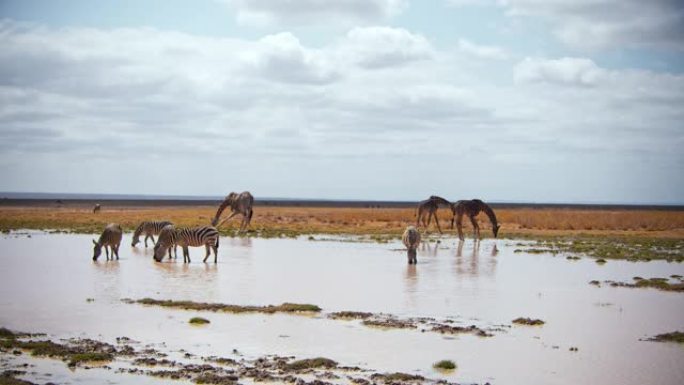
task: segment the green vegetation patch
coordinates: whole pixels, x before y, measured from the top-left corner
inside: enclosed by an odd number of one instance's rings
[[[346,311],[342,311],[338,312],[334,312],[329,315],[329,318],[334,319],[367,319],[373,317],[373,313],[368,312]]]
[[[149,298],[145,298],[138,300],[122,300],[126,303],[136,303],[146,305],[151,305],[172,308],[177,308],[186,310],[207,311],[219,312],[242,313],[265,313],[269,314],[276,313],[293,313],[320,312],[322,309],[316,305],[308,304],[284,303],[280,305],[255,306],[249,305],[244,306],[218,303],[206,303],[190,301],[160,300]]]
[[[648,341],[665,342],[669,342],[684,343],[684,332],[675,331],[675,332],[666,333],[657,335],[647,340],[650,340]]]
[[[550,237],[538,240],[534,243],[515,245],[522,248],[515,249],[515,253],[525,253],[538,254],[542,253],[579,255],[590,257],[605,261],[611,259],[635,261],[665,260],[673,262],[684,262],[684,240],[680,239],[653,238],[608,236],[598,236],[580,235],[571,237],[567,236]]]
[[[456,369],[456,365],[453,361],[449,360],[442,360],[433,364],[433,367],[436,369],[448,370],[452,370]]]
[[[18,376],[26,373],[22,371],[12,370],[6,370],[0,374],[0,385],[37,385],[29,381],[27,381],[16,378],[17,374]]]
[[[385,383],[393,383],[400,382],[398,383],[407,382],[421,382],[425,381],[425,377],[419,375],[415,375],[399,372],[394,373],[384,374],[377,373],[370,376],[373,381],[381,381]]]
[[[543,325],[546,323],[544,321],[540,319],[536,319],[519,317],[513,320],[512,323],[520,325],[539,326]]]
[[[191,324],[195,324],[200,325],[205,324],[209,324],[210,322],[209,320],[201,317],[194,317],[189,320],[190,325]]]
[[[634,282],[630,283],[629,282],[603,281],[613,287],[643,288],[653,288],[664,291],[684,292],[684,282],[681,281],[677,282],[670,282],[670,279],[666,278],[654,278],[646,279],[636,276],[638,277],[633,277]]]
[[[319,368],[326,368],[328,369],[337,367],[337,362],[333,360],[326,358],[320,357],[316,357],[318,358],[304,359],[295,361],[286,365],[286,369],[293,370],[299,370]]]
[[[99,362],[110,361],[115,357],[110,353],[93,352],[91,353],[80,353],[74,354],[69,356],[69,366],[75,366],[81,363],[90,362]]]

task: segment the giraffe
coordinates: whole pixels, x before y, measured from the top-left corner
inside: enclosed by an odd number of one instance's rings
[[[240,228],[240,232],[244,231],[245,229],[250,223],[253,214],[253,210],[252,208],[254,199],[251,193],[246,191],[239,194],[232,192],[226,197],[219,207],[214,218],[211,222],[212,226],[218,227],[222,224],[236,215],[240,213],[243,217]],[[226,218],[219,223],[219,219],[222,213],[228,206],[230,206],[232,213]]]
[[[419,202],[417,209],[417,214],[416,227],[419,227],[421,222],[426,229],[428,228],[432,217],[434,217],[439,233],[442,234],[442,231],[440,227],[436,213],[440,204],[445,205],[451,207],[452,203],[441,197],[432,195],[426,200]]]
[[[500,226],[497,221],[494,211],[486,204],[477,198],[472,200],[460,200],[451,205],[453,216],[451,222],[451,228],[453,229],[455,220],[456,223],[460,240],[464,239],[462,228],[462,219],[464,214],[469,217],[474,229],[474,235],[476,239],[480,239],[480,231],[479,226],[475,217],[481,212],[484,212],[489,218],[492,225],[492,230],[495,238],[497,237]]]

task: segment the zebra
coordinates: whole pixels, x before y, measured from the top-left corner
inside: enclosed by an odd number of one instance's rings
[[[93,213],[99,213],[101,210],[101,206],[98,202],[98,204],[95,204],[93,208]]]
[[[116,254],[117,261],[119,257],[118,251],[122,238],[123,231],[120,225],[113,223],[109,223],[105,228],[98,241],[92,240],[94,247],[93,261],[96,261],[101,254],[102,247],[104,246],[105,248],[107,260],[109,260],[109,249],[111,249],[113,259]]]
[[[146,249],[148,247],[147,242],[149,237],[153,241],[151,242],[155,243],[154,235],[159,235],[162,229],[163,228],[168,225],[172,225],[172,223],[168,221],[144,221],[137,227],[133,235],[131,246],[134,247],[140,242],[139,238],[142,233],[145,233],[145,238],[144,240]]]
[[[421,236],[418,230],[413,226],[408,226],[403,234],[402,239],[403,244],[407,247],[407,251],[408,261],[409,264],[417,264],[417,252],[416,250],[419,245],[421,241]]]
[[[240,193],[240,194],[233,192],[226,196],[224,200],[220,205],[211,223],[214,226],[218,227],[225,222],[229,220],[236,215],[241,214],[243,217],[240,227],[240,232],[243,232],[250,223],[253,213],[253,208],[254,199],[251,193],[247,191]],[[222,213],[229,205],[232,213],[226,218],[219,223],[219,219]]]
[[[217,256],[219,244],[219,232],[214,226],[203,226],[192,228],[176,228],[171,225],[163,228],[158,238],[154,248],[154,260],[160,263],[169,248],[174,245],[180,245],[183,250],[184,262],[190,263],[189,246],[197,247],[204,245],[206,249],[206,255],[203,261],[205,264],[213,249],[215,257],[213,262],[217,263]]]
[[[170,260],[172,257],[172,252],[173,250],[173,259],[177,258],[177,245],[175,242],[175,226],[169,222],[159,231],[159,235],[157,243],[155,243],[154,248],[155,255],[160,246],[157,246],[162,238],[163,236],[164,240],[161,244],[168,245],[166,251],[167,249],[169,256]],[[162,255],[161,253],[160,261],[166,253],[165,251]]]

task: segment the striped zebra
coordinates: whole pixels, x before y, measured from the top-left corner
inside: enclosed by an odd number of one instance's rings
[[[215,258],[214,262],[216,263],[219,244],[219,232],[215,227],[209,226],[203,226],[192,228],[175,228],[172,226],[167,226],[162,229],[154,248],[154,259],[160,263],[170,246],[177,245],[181,246],[183,250],[184,262],[190,263],[189,246],[198,247],[204,245],[206,249],[206,255],[203,262],[206,262],[213,248]]]
[[[416,250],[419,245],[421,241],[421,236],[418,230],[413,226],[408,226],[403,234],[402,239],[403,244],[407,247],[407,251],[408,261],[409,264],[417,264],[417,252]]]
[[[120,258],[118,252],[122,237],[123,232],[121,226],[114,223],[112,223],[106,226],[98,241],[93,240],[94,248],[93,260],[96,261],[101,254],[102,247],[104,246],[105,248],[107,260],[109,260],[109,249],[111,249],[112,259],[116,256],[117,261]]]
[[[133,235],[131,246],[134,247],[140,242],[140,235],[144,233],[145,235],[144,243],[146,248],[148,247],[147,242],[150,237],[154,245],[155,242],[154,235],[159,235],[164,227],[168,225],[172,225],[172,223],[168,221],[144,221],[137,227]]]

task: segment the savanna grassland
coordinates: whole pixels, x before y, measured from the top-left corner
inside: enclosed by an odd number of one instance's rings
[[[617,236],[684,239],[684,211],[640,210],[566,209],[546,208],[508,208],[495,210],[501,226],[500,237],[508,238],[587,235],[592,236]],[[407,225],[415,224],[415,208],[354,208],[332,207],[278,207],[257,205],[248,236],[291,236],[313,234],[341,234],[383,236],[399,236]],[[83,233],[98,233],[107,223],[118,222],[127,231],[133,231],[140,222],[146,220],[169,220],[178,226],[208,225],[215,212],[215,206],[165,206],[129,207],[123,206],[104,206],[101,213],[93,214],[90,207],[0,207],[0,230],[4,231],[21,229],[60,230]],[[456,233],[448,227],[452,213],[444,208],[438,211],[442,229],[447,233]],[[483,237],[491,237],[491,227],[486,216],[482,214],[478,218]],[[238,228],[241,216],[237,217],[223,225],[221,229],[224,234],[230,234]],[[469,236],[473,228],[468,219],[464,217],[464,230]],[[436,232],[433,221],[431,231]]]

